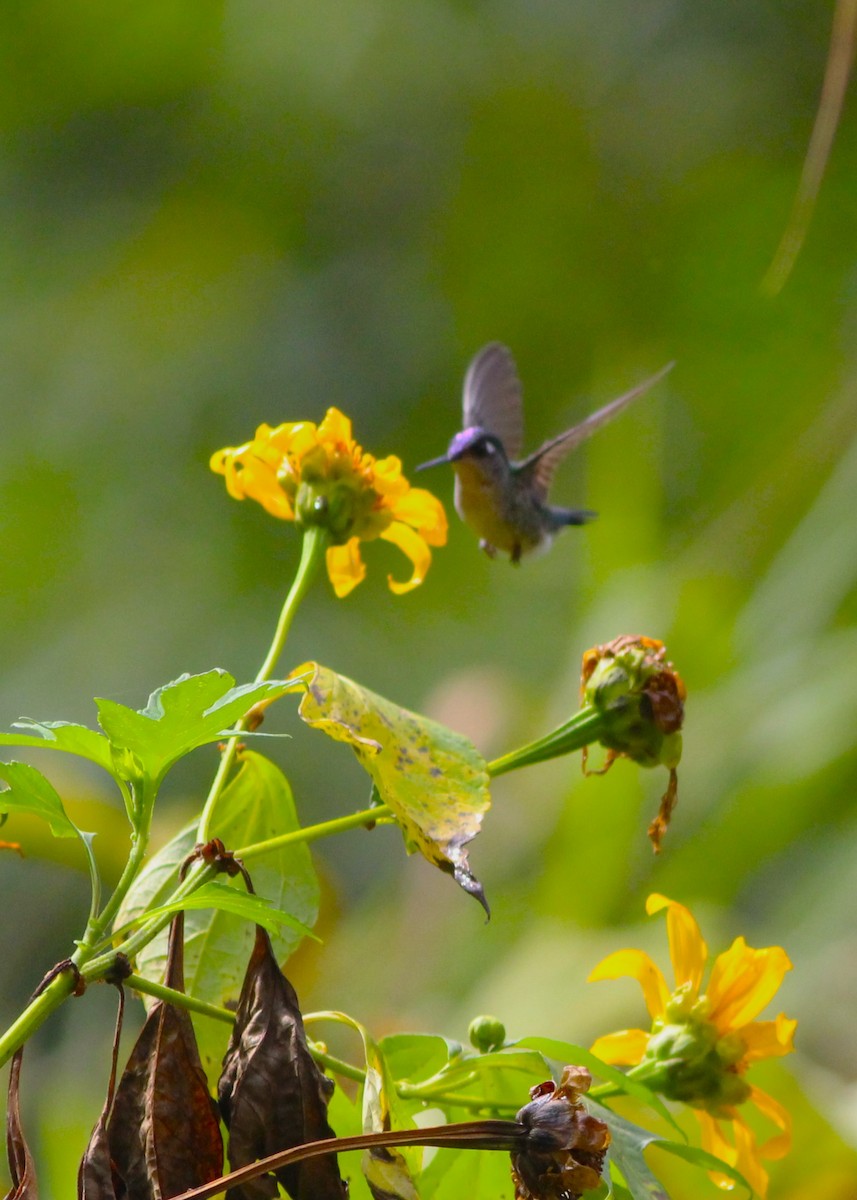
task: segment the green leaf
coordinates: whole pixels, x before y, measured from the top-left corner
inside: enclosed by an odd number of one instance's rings
[[[415,1034],[393,1034],[380,1039],[379,1046],[391,1075],[397,1081],[406,1081],[410,1083],[417,1083],[430,1078],[446,1067],[449,1061],[449,1045],[445,1039],[437,1035]]]
[[[669,1195],[645,1162],[644,1151],[652,1144],[709,1171],[714,1170],[727,1176],[751,1192],[749,1185],[737,1170],[704,1150],[661,1137],[619,1116],[611,1110],[590,1099],[588,1104],[610,1128],[612,1139],[609,1155],[620,1171],[633,1200],[669,1200]]]
[[[33,729],[36,734],[0,734],[0,745],[27,745],[35,748],[60,750],[86,758],[112,773],[112,762],[109,742],[103,734],[78,724],[63,722],[38,722],[25,717],[14,723],[14,728]]]
[[[396,705],[327,668],[310,661],[292,673],[292,690],[304,691],[298,712],[306,723],[351,746],[371,777],[383,802],[390,807],[402,829],[408,853],[418,848],[430,863],[453,875],[457,882],[487,907],[481,885],[470,870],[465,846],[478,834],[483,815],[490,806],[489,781],[484,760],[466,738],[435,722]]]
[[[363,1132],[361,1105],[350,1098],[337,1083],[328,1106],[328,1121],[339,1137],[357,1135]],[[373,1200],[372,1196],[364,1175],[359,1165],[361,1159],[355,1154],[348,1154],[340,1156],[340,1169],[349,1186],[348,1200]]]
[[[510,1156],[505,1152],[439,1149],[420,1175],[420,1200],[514,1200],[514,1189],[511,1176]]]
[[[255,924],[261,925],[270,932],[276,932],[281,925],[289,926],[302,936],[308,936],[317,941],[321,940],[309,928],[290,914],[274,907],[267,898],[240,891],[237,886],[231,886],[215,880],[207,882],[191,894],[173,902],[158,906],[145,914],[145,918],[178,912],[211,909],[231,913]]]
[[[18,811],[34,814],[46,820],[54,836],[63,838],[70,837],[81,837],[81,833],[66,814],[60,797],[48,780],[35,767],[15,761],[0,764],[0,778],[8,784],[8,788],[0,793],[0,812]]]
[[[289,783],[277,766],[256,752],[243,751],[239,770],[219,797],[212,814],[211,831],[229,850],[300,829]],[[189,911],[185,920],[185,980],[188,993],[223,1007],[237,1001],[255,935],[254,927],[245,920],[221,910]],[[290,913],[305,926],[313,926],[318,910],[318,885],[307,844],[298,843],[265,853],[248,865],[255,888],[278,909]],[[116,918],[116,928],[135,918],[147,908],[168,902],[178,882],[178,867],[197,842],[197,825],[194,821],[154,855],[137,878]],[[192,1014],[205,1070],[217,1074],[230,1032],[212,1020]],[[167,931],[163,931],[137,955],[137,971],[146,978],[161,983],[166,960]],[[270,934],[278,961],[283,964],[303,938],[299,929],[285,925]],[[225,885],[245,887],[240,879]]]
[[[536,1049],[553,1063],[562,1065],[573,1063],[584,1066],[594,1075],[607,1081],[654,1110],[672,1126],[684,1138],[684,1133],[660,1097],[643,1084],[598,1058],[588,1050],[578,1045],[547,1038],[531,1037],[520,1040],[516,1045]]]
[[[145,709],[137,711],[108,699],[96,699],[99,721],[115,750],[133,754],[140,770],[157,785],[175,762],[195,748],[223,737],[232,725],[259,701],[276,699],[288,690],[287,684],[273,681],[235,686],[233,677],[224,671],[217,669],[198,675],[184,675],[152,693]]]

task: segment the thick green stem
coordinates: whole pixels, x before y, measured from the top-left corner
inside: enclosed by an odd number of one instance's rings
[[[494,777],[515,769],[579,750],[600,738],[605,729],[603,715],[592,706],[584,706],[569,721],[547,736],[494,760],[487,765],[488,774]]]
[[[73,992],[75,985],[75,976],[73,970],[65,970],[58,974],[37,997],[32,1000],[16,1020],[0,1037],[0,1067],[36,1032],[43,1023]]]
[[[307,527],[304,532],[301,557],[294,580],[283,605],[275,633],[265,659],[254,682],[263,682],[271,677],[284,646],[295,614],[311,583],[321,562],[328,543],[327,531],[319,527]],[[238,752],[239,738],[231,737],[222,755],[220,764],[200,818],[198,838],[202,842],[207,842],[211,838],[210,824],[215,805],[228,778]],[[248,717],[244,716],[233,728],[233,732],[241,732],[247,728]]]

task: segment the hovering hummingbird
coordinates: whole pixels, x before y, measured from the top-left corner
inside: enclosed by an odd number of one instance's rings
[[[568,430],[551,439],[521,461],[516,461],[523,444],[523,415],[521,386],[512,354],[506,346],[495,342],[484,346],[472,360],[466,374],[463,391],[463,430],[454,436],[445,455],[420,465],[418,470],[448,462],[456,473],[454,501],[458,514],[480,536],[480,547],[492,558],[500,551],[507,552],[515,565],[527,553],[548,548],[561,527],[584,524],[598,515],[591,511],[558,507],[548,504],[548,492],[556,467],[573,449],[647,391],[672,368],[672,364]]]

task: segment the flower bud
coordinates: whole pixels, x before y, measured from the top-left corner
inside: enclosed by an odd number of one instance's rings
[[[683,719],[683,704],[686,694],[683,682],[671,663],[666,661],[664,644],[654,639],[626,635],[585,652],[583,659],[581,681],[581,701],[595,708],[604,717],[604,728],[600,740],[607,748],[648,768],[662,764],[673,769],[681,758],[681,730]]]
[[[473,1047],[482,1053],[486,1053],[498,1049],[504,1045],[506,1037],[505,1025],[498,1018],[488,1015],[481,1015],[474,1018],[469,1025],[468,1033],[469,1039]]]

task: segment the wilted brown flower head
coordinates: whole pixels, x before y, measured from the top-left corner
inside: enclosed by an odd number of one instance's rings
[[[591,1086],[591,1074],[582,1066],[565,1066],[559,1085],[550,1080],[531,1089],[532,1100],[517,1113],[516,1120],[528,1128],[526,1147],[512,1152],[512,1175],[515,1186],[515,1200],[577,1200],[585,1192],[599,1187],[604,1159],[611,1137],[607,1125],[586,1111],[580,1098]]]

